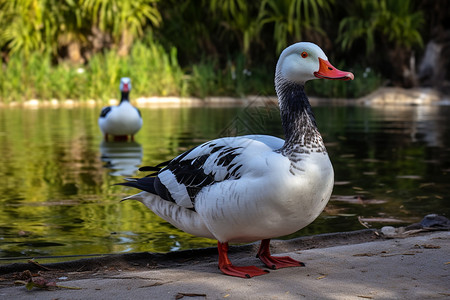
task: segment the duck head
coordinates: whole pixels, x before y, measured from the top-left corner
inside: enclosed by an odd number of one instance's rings
[[[129,101],[129,93],[131,90],[131,79],[127,77],[122,77],[120,81],[121,100],[120,102]]]
[[[354,80],[354,75],[350,72],[342,71],[337,69],[329,62],[327,57],[321,48],[314,43],[306,42],[299,42],[286,48],[281,54],[276,67],[276,77],[285,79],[285,80],[303,85],[306,81],[319,78],[335,80]]]
[[[120,91],[123,92],[130,92],[131,90],[131,79],[127,77],[122,77],[120,81]]]

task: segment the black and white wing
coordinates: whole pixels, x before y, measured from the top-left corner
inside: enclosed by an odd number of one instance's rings
[[[154,171],[154,173],[139,179],[132,179],[129,182],[121,183],[121,185],[131,186],[160,196],[163,199],[174,202],[178,205],[195,210],[195,201],[197,194],[205,188],[216,183],[228,180],[235,180],[241,178],[241,173],[248,158],[253,156],[252,149],[254,149],[256,144],[264,144],[266,148],[271,146],[263,142],[254,140],[254,137],[264,137],[267,139],[276,139],[274,148],[279,146],[281,140],[272,137],[258,136],[247,136],[245,137],[223,138],[207,142],[179,155],[171,160],[154,167],[144,167],[139,170],[144,171]]]
[[[105,118],[111,110],[113,108],[110,106],[106,106],[108,107],[103,107],[100,113],[100,117],[99,115],[100,118]]]

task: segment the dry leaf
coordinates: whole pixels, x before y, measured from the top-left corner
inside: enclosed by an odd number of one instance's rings
[[[441,247],[441,246],[429,244],[426,244],[418,246],[425,249],[440,249]]]
[[[175,299],[181,299],[185,297],[205,297],[205,299],[207,295],[205,294],[189,293],[178,293],[175,297]]]
[[[361,217],[360,220],[362,222],[372,222],[389,223],[404,223],[406,222],[399,219],[392,218],[374,217],[367,218]]]

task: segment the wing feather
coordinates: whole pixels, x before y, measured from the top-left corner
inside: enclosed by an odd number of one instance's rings
[[[140,171],[158,171],[143,178],[151,178],[154,180],[143,180],[139,179],[122,185],[132,186],[151,193],[159,195],[163,199],[174,202],[178,205],[195,210],[195,199],[197,195],[203,189],[218,182],[229,180],[233,180],[241,178],[241,173],[246,160],[258,154],[262,146],[266,151],[274,149],[282,144],[282,140],[273,137],[263,136],[243,136],[245,137],[222,138],[205,143],[183,153],[171,160],[161,163],[156,166],[146,167],[142,167]],[[146,184],[152,184],[154,187],[143,189]]]

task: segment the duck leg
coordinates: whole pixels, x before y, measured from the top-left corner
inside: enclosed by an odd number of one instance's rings
[[[281,257],[275,256],[271,256],[270,249],[270,239],[263,239],[261,243],[260,247],[258,251],[257,256],[266,266],[272,269],[276,269],[290,267],[294,267],[305,266],[304,263],[293,259],[287,256]]]
[[[228,243],[226,242],[224,243],[218,242],[219,264],[219,268],[224,274],[232,276],[246,278],[250,278],[255,276],[264,275],[270,272],[267,270],[263,270],[254,266],[249,266],[239,267],[232,265],[228,257]]]

